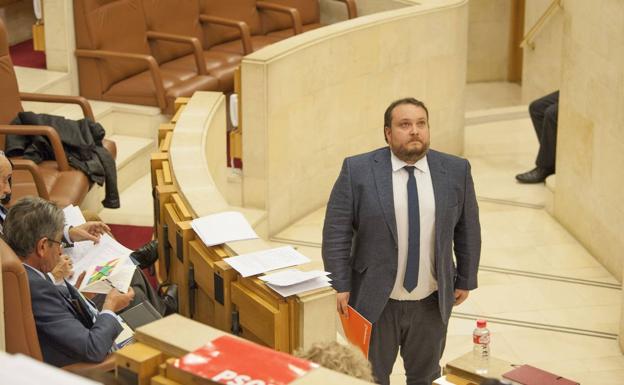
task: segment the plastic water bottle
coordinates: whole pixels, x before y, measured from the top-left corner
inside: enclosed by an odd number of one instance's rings
[[[477,322],[477,326],[473,332],[473,356],[477,375],[485,375],[488,373],[490,350],[490,332],[487,328],[487,321],[480,318]]]

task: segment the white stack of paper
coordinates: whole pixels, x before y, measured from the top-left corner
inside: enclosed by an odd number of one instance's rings
[[[193,229],[206,246],[212,246],[228,242],[259,238],[242,214],[238,212],[230,211],[210,215],[195,219],[190,223]]]
[[[76,375],[52,366],[43,363],[26,356],[18,354],[11,355],[0,352],[0,378],[2,378],[2,384],[37,385],[43,384],[50,385],[96,385],[100,383]]]
[[[286,246],[277,248],[250,253],[224,259],[224,261],[237,271],[244,277],[260,274],[269,271],[298,265],[310,262],[310,259],[298,252],[290,246]]]
[[[285,297],[316,289],[330,286],[330,280],[327,276],[331,273],[325,271],[315,270],[306,272],[295,269],[290,269],[259,277],[262,280],[266,282],[266,285],[282,296]]]

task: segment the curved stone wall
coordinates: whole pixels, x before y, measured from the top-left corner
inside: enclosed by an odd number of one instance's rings
[[[325,204],[344,157],[363,152],[385,145],[382,133],[384,110],[392,100],[413,95],[429,105],[433,148],[459,155],[463,149],[464,98],[467,49],[467,0],[440,0],[364,16],[302,34],[255,52],[244,59],[242,65],[243,174],[243,205],[268,211],[268,235],[274,234],[303,216]]]

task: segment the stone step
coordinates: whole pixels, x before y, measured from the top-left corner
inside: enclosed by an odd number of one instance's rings
[[[512,115],[513,119],[502,119],[498,120],[496,115],[490,117],[483,115],[480,119],[480,123],[466,124],[464,132],[464,156],[512,155],[513,154],[537,154],[538,143],[530,118],[526,117],[518,118]]]
[[[137,179],[127,188],[120,192],[121,209],[103,209],[99,211],[99,216],[105,223],[114,224],[121,224],[139,226],[153,226],[153,201],[151,197],[151,178],[149,174],[145,174]]]

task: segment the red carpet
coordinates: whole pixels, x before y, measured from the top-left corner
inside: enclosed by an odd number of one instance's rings
[[[154,227],[124,225],[108,224],[114,237],[117,241],[131,250],[135,250],[152,240],[153,228]],[[154,274],[153,268],[142,269],[150,283],[155,289],[158,288],[158,281]]]
[[[135,226],[128,225],[108,224],[114,237],[117,241],[131,250],[135,250],[146,244],[152,239],[153,227]]]
[[[45,53],[41,51],[33,51],[33,43],[32,39],[14,45],[9,48],[10,55],[14,65],[19,66],[43,69],[46,69],[46,60]]]

